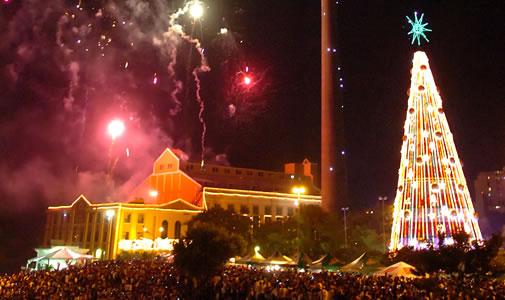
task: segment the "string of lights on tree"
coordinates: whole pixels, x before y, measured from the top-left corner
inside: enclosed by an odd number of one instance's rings
[[[424,52],[418,51],[414,55],[411,81],[401,154],[397,192],[394,207],[390,247],[391,252],[409,246],[416,249],[425,248],[431,245],[436,246],[441,242],[445,244],[453,244],[453,234],[460,232],[466,232],[472,240],[482,240],[482,236],[453,138],[443,109],[442,100],[440,96],[428,63],[428,57]],[[415,24],[422,23],[422,15],[418,20],[416,13],[415,22],[409,22],[413,28],[409,33],[419,42],[419,37],[427,39],[423,32],[430,30],[424,27],[427,23],[420,27]]]

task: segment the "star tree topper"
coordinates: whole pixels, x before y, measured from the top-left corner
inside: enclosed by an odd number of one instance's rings
[[[412,20],[407,16],[406,16],[408,23],[412,26],[410,31],[407,35],[412,35],[412,39],[411,44],[413,44],[417,39],[417,43],[419,47],[421,43],[421,41],[420,37],[423,37],[428,43],[429,41],[425,33],[426,32],[431,32],[432,30],[425,27],[429,24],[427,23],[423,24],[423,20],[424,14],[423,14],[418,18],[417,12],[415,12],[414,15],[414,20]]]

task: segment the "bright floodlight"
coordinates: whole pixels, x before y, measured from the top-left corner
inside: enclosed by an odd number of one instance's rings
[[[194,20],[201,18],[203,16],[204,8],[201,2],[199,1],[194,1],[191,5],[190,4],[189,11]]]
[[[108,132],[112,139],[115,139],[123,134],[125,127],[124,123],[120,120],[116,119],[116,120],[111,121],[108,126]]]
[[[107,210],[106,212],[106,216],[108,219],[112,219],[110,218],[114,217],[115,213],[115,211],[110,209],[111,210]]]
[[[306,190],[305,191],[305,187],[301,186],[297,187],[299,186],[295,187],[293,187],[292,192],[296,194],[304,194]]]
[[[150,190],[149,193],[150,196],[153,197],[153,198],[158,196],[158,191],[156,190]]]

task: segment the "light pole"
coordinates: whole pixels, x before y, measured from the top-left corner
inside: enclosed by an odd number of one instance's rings
[[[385,253],[386,251],[386,244],[385,227],[385,215],[384,202],[387,201],[388,197],[386,196],[380,196],[379,195],[378,200],[382,202],[382,227],[383,243],[383,247]]]
[[[111,248],[113,248],[111,244],[112,236],[112,221],[115,214],[115,211],[111,209],[110,209],[106,211],[106,217],[109,223],[108,238],[107,251],[107,255],[108,259],[111,259]]]
[[[301,186],[295,186],[294,188],[293,186],[292,192],[297,194],[297,200],[295,200],[294,205],[297,207],[299,207],[301,199],[301,194],[306,192],[305,187]],[[297,239],[298,243],[297,248],[299,256],[300,254],[300,243],[301,245],[300,236],[300,215],[298,212],[297,229]]]
[[[347,211],[349,211],[349,207],[342,207],[341,209],[343,213],[344,217],[344,247],[347,248],[347,224],[346,219]]]
[[[296,186],[292,188],[292,192],[296,194],[297,194],[297,199],[294,203],[295,206],[298,207],[300,203],[301,199],[301,194],[304,194],[306,190],[305,187],[301,186]]]

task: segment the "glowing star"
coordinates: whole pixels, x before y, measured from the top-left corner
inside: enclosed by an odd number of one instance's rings
[[[422,24],[424,14],[421,14],[420,18],[418,18],[417,13],[416,11],[414,14],[414,21],[412,20],[407,16],[406,17],[408,22],[412,27],[408,35],[412,35],[412,39],[411,44],[413,44],[417,39],[417,43],[420,47],[421,42],[420,41],[420,37],[423,37],[428,43],[429,41],[425,33],[426,32],[431,32],[432,30],[425,27],[429,24],[427,23]]]
[[[108,126],[108,132],[109,134],[112,138],[114,140],[118,137],[122,135],[125,129],[125,127],[124,123],[120,120],[116,119],[116,120],[111,121]]]

